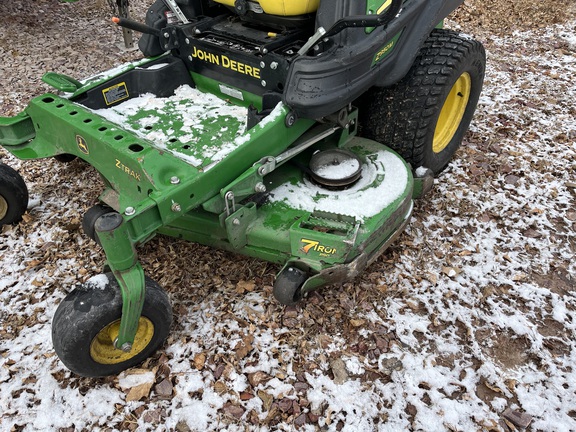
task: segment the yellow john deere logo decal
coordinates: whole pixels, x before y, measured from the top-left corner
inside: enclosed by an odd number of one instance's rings
[[[89,149],[86,141],[82,136],[78,135],[76,135],[76,142],[78,147],[81,152],[87,155],[89,154]]]
[[[313,251],[317,252],[322,256],[327,256],[332,255],[336,253],[336,248],[327,246],[321,245],[319,241],[311,240],[303,238],[300,241],[306,245],[302,247],[302,251],[307,254],[312,250]]]
[[[201,60],[205,62],[217,65],[227,69],[231,69],[232,71],[260,79],[260,68],[238,61],[232,59],[222,54],[216,54],[194,47],[191,55],[191,59],[194,58]]]

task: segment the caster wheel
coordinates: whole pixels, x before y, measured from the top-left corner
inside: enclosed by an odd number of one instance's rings
[[[82,222],[82,227],[85,233],[88,237],[94,241],[99,244],[99,240],[97,239],[95,227],[96,222],[102,215],[110,213],[115,211],[110,207],[106,205],[102,204],[97,204],[89,209],[84,215]]]
[[[23,179],[17,171],[5,164],[0,163],[0,226],[13,223],[20,221],[22,216],[26,210],[28,203],[28,189]]]
[[[304,283],[308,278],[308,274],[305,272],[294,267],[287,267],[278,275],[273,287],[273,294],[277,301],[284,305],[293,305],[299,302],[303,296],[301,290]]]
[[[68,294],[58,307],[52,322],[52,338],[55,351],[65,366],[78,375],[90,377],[113,375],[139,364],[152,354],[167,338],[172,320],[172,311],[168,297],[164,290],[153,280],[146,278],[145,302],[133,346],[129,353],[114,347],[114,342],[119,332],[120,320],[122,313],[122,300],[121,289],[111,272],[95,278]]]

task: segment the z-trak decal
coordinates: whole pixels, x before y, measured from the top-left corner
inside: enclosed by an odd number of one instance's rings
[[[303,238],[300,241],[306,245],[301,248],[303,252],[307,254],[311,251],[317,252],[320,256],[324,256],[326,257],[335,254],[337,250],[333,247],[321,245],[319,241],[311,240]]]
[[[135,171],[123,164],[120,160],[116,159],[115,164],[116,168],[120,169],[120,170],[129,175],[138,181],[141,181],[141,174]]]
[[[212,64],[255,78],[260,79],[260,68],[238,61],[234,60],[223,54],[215,54],[208,51],[194,47],[190,57]]]

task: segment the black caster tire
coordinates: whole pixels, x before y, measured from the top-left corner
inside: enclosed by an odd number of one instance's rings
[[[122,297],[120,288],[112,273],[107,273],[99,280],[92,280],[69,293],[58,307],[52,322],[52,341],[57,355],[67,368],[80,376],[95,377],[114,375],[124,370],[137,365],[150,356],[167,338],[172,321],[172,311],[167,293],[153,280],[146,278],[145,301],[135,340],[131,352],[126,352],[115,348],[113,343],[118,333],[122,309]]]
[[[415,168],[422,167],[430,168],[436,175],[445,168],[459,147],[472,119],[483,84],[487,56],[481,43],[471,38],[446,29],[435,29],[427,39],[416,58],[412,67],[404,78],[392,87],[386,88],[372,88],[357,103],[361,108],[359,113],[360,135],[379,142],[395,150],[409,163]]]
[[[97,204],[86,211],[83,217],[82,222],[82,227],[84,232],[88,237],[94,241],[99,244],[99,241],[96,234],[95,225],[96,221],[102,216],[109,213],[116,211],[108,206],[104,204]]]
[[[23,179],[17,171],[5,164],[0,163],[0,226],[14,223],[20,221],[27,208],[29,195],[27,187]]]
[[[287,267],[278,275],[273,287],[273,294],[278,302],[284,305],[293,305],[299,302],[303,297],[301,289],[304,283],[308,278],[307,273],[294,267]]]

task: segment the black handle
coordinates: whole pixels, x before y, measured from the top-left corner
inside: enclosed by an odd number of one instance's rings
[[[113,17],[112,21],[118,25],[141,33],[154,35],[155,36],[160,37],[160,30],[154,28],[142,23],[126,18]]]

